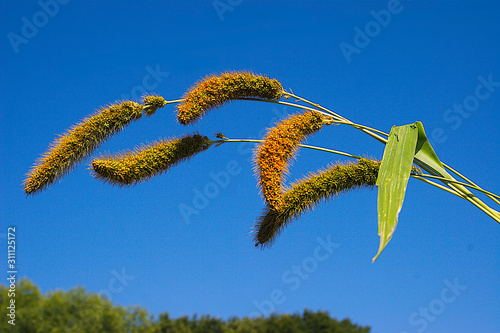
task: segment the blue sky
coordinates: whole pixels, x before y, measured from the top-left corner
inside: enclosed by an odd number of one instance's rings
[[[28,277],[44,291],[82,286],[92,292],[104,292],[118,305],[141,305],[155,314],[168,312],[174,317],[196,313],[223,317],[267,314],[273,309],[280,313],[301,312],[304,308],[329,311],[332,316],[372,326],[374,332],[500,332],[499,225],[472,205],[456,197],[411,178],[396,233],[376,263],[370,263],[378,248],[376,190],[350,192],[318,207],[290,225],[270,249],[259,251],[248,234],[263,208],[251,162],[251,145],[229,144],[213,148],[161,176],[131,188],[117,188],[93,179],[88,168],[91,158],[41,194],[26,198],[21,185],[26,173],[53,139],[99,107],[123,98],[136,98],[145,91],[176,100],[201,77],[229,70],[248,70],[279,79],[287,90],[321,104],[350,119],[388,132],[392,126],[422,121],[439,157],[486,189],[500,194],[499,157],[500,64],[499,60],[500,4],[495,1],[344,1],[122,1],[1,1],[0,148],[2,181],[0,189],[1,245],[9,225],[17,228],[19,277]],[[177,124],[172,104],[135,123],[103,145],[95,155],[131,149],[140,144],[196,131],[210,136],[219,131],[232,138],[259,138],[276,120],[296,110],[263,103],[235,102],[211,113],[193,127]],[[357,130],[332,125],[309,139],[308,143],[381,159],[384,146]],[[332,154],[302,150],[292,167],[289,181],[343,158]],[[178,207],[190,204],[209,187],[215,192],[189,219],[185,219]],[[231,168],[229,185],[216,187],[214,177]],[[6,276],[6,257],[1,266]]]

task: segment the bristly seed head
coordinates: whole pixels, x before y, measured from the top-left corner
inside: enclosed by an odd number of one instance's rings
[[[153,115],[156,111],[157,109],[162,108],[166,105],[166,101],[162,96],[152,95],[148,95],[143,98],[144,109],[145,115],[149,116]]]
[[[277,209],[268,206],[261,217],[257,221],[254,227],[254,233],[256,245],[266,246],[270,246],[276,237],[283,231],[287,224],[307,211],[311,210],[322,200],[327,200],[333,198],[337,195],[352,189],[363,187],[372,187],[375,185],[379,169],[380,162],[373,160],[363,158],[356,163],[351,163],[343,165],[339,164],[328,167],[327,169],[315,174],[312,173],[307,177],[295,183],[283,194],[281,206]]]
[[[209,76],[198,82],[184,95],[185,101],[177,106],[177,117],[179,122],[184,125],[192,123],[202,117],[205,113],[230,101],[240,98],[257,97],[265,99],[276,100],[280,98],[283,94],[283,88],[280,82],[275,79],[271,79],[267,77],[247,72],[229,72],[218,75]]]
[[[102,108],[94,114],[73,127],[54,141],[48,151],[40,157],[27,175],[27,179],[24,182],[24,189],[27,194],[33,194],[44,189],[58,179],[71,170],[75,165],[94,151],[100,144],[134,120],[141,118],[142,114],[143,106],[135,102],[128,101]]]
[[[92,165],[95,178],[105,181],[114,185],[123,186],[136,184],[149,179],[166,171],[171,167],[209,148],[211,144],[209,139],[205,136],[196,134],[185,136],[179,139],[161,140],[150,145],[142,147],[138,149],[113,156],[103,156],[93,160]]]
[[[259,183],[264,197],[269,206],[278,210],[281,204],[282,188],[283,179],[288,170],[289,162],[297,150],[297,146],[305,137],[314,133],[320,130],[324,124],[328,123],[329,119],[320,113],[315,111],[307,111],[306,113],[293,115],[278,123],[267,134],[264,139],[266,141],[260,146],[256,152],[256,171],[259,177]]]

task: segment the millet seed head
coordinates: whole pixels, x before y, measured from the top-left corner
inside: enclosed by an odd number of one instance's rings
[[[211,146],[210,141],[206,136],[202,136],[198,134],[195,134],[167,140],[161,140],[150,145],[141,147],[133,151],[129,151],[112,156],[102,156],[93,160],[92,165],[95,178],[99,179],[114,185],[124,186],[137,184],[168,171],[171,167],[180,163],[205,150]]]
[[[221,106],[227,102],[241,98],[248,98],[255,97],[264,99],[277,100],[283,95],[283,88],[280,82],[275,79],[271,79],[267,77],[243,71],[244,72],[229,72],[218,75],[211,75],[196,83],[184,96],[184,101],[177,106],[177,117],[179,122],[184,125],[190,124],[200,119],[204,114],[213,109]]]
[[[167,103],[165,99],[161,96],[153,95],[148,95],[143,98],[144,112],[147,116],[150,116],[154,114],[159,108],[163,108],[166,104]]]
[[[324,124],[328,119],[320,113],[315,111],[307,111],[301,114],[295,114],[277,123],[275,127],[271,128],[264,138],[265,142],[256,150],[256,172],[259,178],[259,184],[263,195],[268,205],[274,209],[278,209],[281,204],[282,186],[284,176],[288,171],[290,161],[296,152],[299,144],[303,140],[308,136],[320,130]]]
[[[270,246],[278,235],[282,232],[288,223],[297,218],[304,213],[311,210],[323,200],[328,200],[335,197],[340,194],[356,188],[367,187],[369,188],[375,185],[379,169],[380,162],[373,160],[362,158],[357,163],[339,164],[329,166],[326,170],[322,170],[316,173],[312,173],[305,178],[292,184],[291,188],[287,189],[282,197],[282,204],[278,209],[274,209],[268,205],[261,216],[257,221],[254,227],[254,234],[256,245],[266,246]]]
[[[119,131],[133,121],[141,118],[142,114],[143,106],[135,102],[128,101],[101,108],[94,114],[71,128],[65,133],[59,136],[51,145],[48,151],[40,157],[27,175],[27,179],[24,182],[24,189],[27,194],[33,194],[44,189],[67,173],[81,161],[90,154],[103,142],[111,136]]]

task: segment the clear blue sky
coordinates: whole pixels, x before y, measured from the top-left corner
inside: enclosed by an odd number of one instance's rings
[[[181,1],[75,1],[38,1],[1,1],[0,149],[2,246],[8,226],[17,226],[19,277],[28,277],[44,291],[82,286],[93,292],[104,291],[118,305],[141,305],[155,314],[167,311],[174,317],[196,313],[223,317],[265,314],[273,307],[278,313],[292,313],[306,309],[329,311],[332,316],[372,326],[374,332],[500,332],[499,224],[465,201],[411,178],[394,238],[374,265],[370,262],[378,249],[376,190],[352,192],[320,206],[289,226],[271,249],[259,251],[248,234],[263,206],[252,167],[250,146],[235,144],[213,148],[164,175],[132,188],[116,188],[93,179],[88,168],[90,159],[41,194],[27,198],[22,189],[23,177],[56,136],[101,106],[128,96],[140,96],[144,90],[177,100],[199,77],[228,70],[249,70],[279,79],[286,88],[361,123],[389,132],[391,126],[422,121],[440,158],[492,192],[499,193],[500,47],[500,4],[496,1],[356,1],[217,1]],[[132,125],[101,147],[98,153],[117,152],[140,144],[195,131],[209,135],[219,130],[229,137],[258,138],[277,118],[296,110],[261,103],[237,102],[209,114],[193,128],[177,124],[172,104]],[[332,125],[307,141],[313,144],[381,159],[384,146],[358,131]],[[183,204],[192,206],[197,191],[214,190],[212,175],[226,171],[228,163],[237,170],[226,187],[221,187],[187,224],[178,207]],[[301,151],[288,177],[289,181],[343,158],[315,151]],[[319,238],[337,244],[327,252],[318,252]],[[368,28],[369,40],[358,34]],[[6,256],[0,265],[6,276]]]

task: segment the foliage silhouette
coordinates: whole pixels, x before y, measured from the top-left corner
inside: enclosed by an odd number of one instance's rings
[[[41,294],[37,286],[27,279],[21,279],[16,287],[15,298],[8,297],[9,288],[0,283],[0,308],[6,309],[11,299],[15,299],[16,309],[15,326],[8,324],[7,320],[0,321],[0,332],[39,333],[69,332],[74,333],[128,333],[133,332],[146,333],[275,333],[323,333],[331,332],[346,333],[370,333],[370,327],[355,325],[348,319],[339,321],[330,317],[328,313],[323,311],[315,312],[304,310],[303,314],[274,314],[268,317],[248,318],[240,318],[234,317],[227,320],[223,320],[209,315],[198,316],[194,315],[190,318],[185,316],[174,319],[170,318],[168,312],[162,313],[156,318],[145,309],[137,306],[125,308],[114,304],[97,294],[87,292],[81,287],[75,288],[66,292],[60,290]]]

